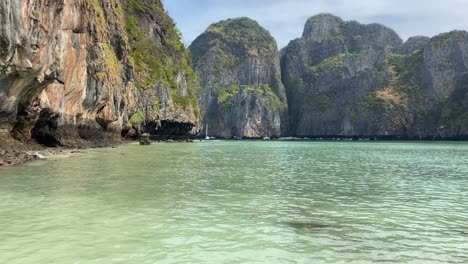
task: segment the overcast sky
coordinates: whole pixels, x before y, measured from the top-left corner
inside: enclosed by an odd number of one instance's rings
[[[431,36],[456,29],[461,30],[468,30],[468,0],[323,0],[163,0],[166,9],[173,18],[184,36],[184,42],[188,45],[212,23],[229,18],[245,16],[256,20],[264,27],[277,39],[279,47],[282,48],[295,38],[300,37],[307,18],[320,13],[331,13],[341,17],[346,20],[356,20],[362,23],[380,23],[388,26],[397,31],[404,40],[411,36],[420,35]]]

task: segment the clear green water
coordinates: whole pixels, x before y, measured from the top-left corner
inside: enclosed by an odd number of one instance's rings
[[[18,167],[0,169],[0,263],[273,263],[468,263],[468,143],[357,143],[237,142],[198,142],[191,144],[157,144],[147,147],[128,145],[115,149],[88,150],[69,158],[59,157]]]

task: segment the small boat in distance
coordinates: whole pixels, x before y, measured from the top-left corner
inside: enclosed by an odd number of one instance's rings
[[[264,137],[263,140],[267,141],[271,140],[271,138],[267,136],[268,137]]]
[[[209,124],[207,124],[206,126],[206,130],[205,137],[206,135],[205,140],[210,140],[210,137],[208,135],[208,130]]]

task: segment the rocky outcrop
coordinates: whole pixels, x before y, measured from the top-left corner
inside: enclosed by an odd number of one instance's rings
[[[412,37],[407,40],[402,46],[397,49],[397,53],[399,53],[409,55],[417,51],[422,49],[428,44],[431,39],[429,37],[421,36],[415,36],[417,37]]]
[[[198,121],[196,114],[196,101],[193,90],[194,84],[189,79],[191,70],[177,68],[178,61],[189,60],[188,53],[181,43],[178,35],[170,34],[174,29],[174,25],[163,9],[160,0],[144,1],[95,0],[45,1],[34,0],[30,1],[5,0],[0,3],[0,128],[23,142],[34,140],[49,146],[73,146],[95,142],[100,145],[103,141],[118,139],[122,129],[131,120],[136,128],[145,124],[159,124],[165,121],[175,123],[190,124],[191,128],[185,135],[194,135]],[[135,53],[143,37],[146,46],[152,46],[154,53]],[[164,78],[154,72],[160,70],[160,64],[165,66]],[[147,64],[146,57],[153,57],[159,64]],[[143,118],[131,118],[138,112]],[[168,51],[167,46],[177,46],[174,50]],[[141,71],[144,64],[147,70]],[[157,56],[163,52],[166,56]],[[136,39],[135,34],[142,37]]]
[[[302,38],[293,41],[283,50],[282,65],[283,81],[287,89],[289,108],[290,134],[300,136],[353,135],[369,135],[382,133],[385,128],[386,124],[375,124],[371,118],[372,111],[364,108],[363,103],[367,95],[383,87],[389,78],[385,65],[391,49],[401,46],[402,41],[394,31],[380,24],[363,25],[353,21],[346,22],[337,17],[327,14],[321,14],[309,19],[306,24]]]
[[[72,145],[81,139],[91,136],[94,140],[105,134],[100,132],[118,132],[126,114],[127,106],[124,99],[126,89],[131,87],[132,74],[127,74],[130,66],[125,52],[124,29],[117,26],[124,21],[119,20],[115,11],[116,3],[99,6],[83,1],[6,1],[0,3],[1,20],[0,89],[0,127],[11,130],[15,138],[26,141],[34,138],[41,143],[48,145]],[[123,50],[119,57],[115,54],[114,49]],[[104,12],[109,19],[105,21]],[[109,32],[108,27],[114,29]]]
[[[247,18],[240,18],[228,20],[213,24],[190,45],[194,67],[203,90],[199,94],[200,107],[204,126],[209,124],[209,135],[223,138],[240,137],[255,138],[268,136],[272,137],[281,135],[281,126],[286,124],[286,96],[282,82],[276,42],[269,33],[256,22]]]
[[[430,39],[423,37],[411,38],[404,44],[393,30],[379,24],[363,25],[356,22],[346,22],[337,17],[327,14],[322,14],[311,18],[307,21],[302,38],[292,41],[282,52],[282,74],[288,97],[289,111],[290,134],[297,136],[373,136],[407,138],[459,138],[468,133],[467,126],[466,75],[468,71],[466,60],[467,48],[466,32],[453,32]]]
[[[130,46],[130,57],[134,63],[135,81],[138,92],[137,109],[130,112],[130,123],[135,129],[142,125],[144,131],[150,133],[153,139],[173,139],[182,140],[195,136],[199,130],[199,109],[196,92],[199,88],[198,80],[191,66],[191,60],[188,49],[181,42],[181,35],[173,21],[164,10],[160,0],[149,0],[145,1],[126,1],[124,7],[126,20],[125,24]]]
[[[468,31],[454,31],[453,32],[441,34],[431,39],[427,45],[417,52],[404,58],[406,63],[399,66],[400,87],[404,88],[413,85],[415,91],[413,96],[411,90],[407,93],[413,122],[409,124],[410,133],[423,136],[434,135],[438,137],[468,139]]]

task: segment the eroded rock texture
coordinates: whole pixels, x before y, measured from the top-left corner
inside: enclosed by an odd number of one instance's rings
[[[133,125],[138,127],[150,123],[160,123],[165,120],[197,126],[196,108],[179,102],[187,99],[189,87],[184,71],[168,70],[165,79],[171,81],[173,86],[156,85],[161,78],[156,76],[140,86],[143,72],[138,70],[144,64],[143,57],[154,57],[161,60],[161,65],[174,65],[174,62],[150,52],[139,57],[134,54],[132,45],[136,40],[128,38],[130,29],[137,30],[148,36],[146,45],[153,45],[155,52],[164,51],[166,36],[166,31],[174,30],[174,24],[164,11],[160,1],[78,0],[5,0],[0,3],[0,129],[12,134],[18,140],[26,141],[34,139],[43,144],[54,146],[73,146],[90,142],[101,142],[118,138],[123,127],[127,125],[136,112],[144,118],[133,118]],[[187,53],[178,36],[170,36],[171,44],[180,48],[167,56],[171,57],[179,56],[189,60]],[[139,15],[139,21],[133,25],[132,17]],[[146,69],[153,70],[154,65],[147,65]],[[154,36],[158,30],[163,33],[159,36]],[[196,131],[187,131],[187,135],[192,135]]]

